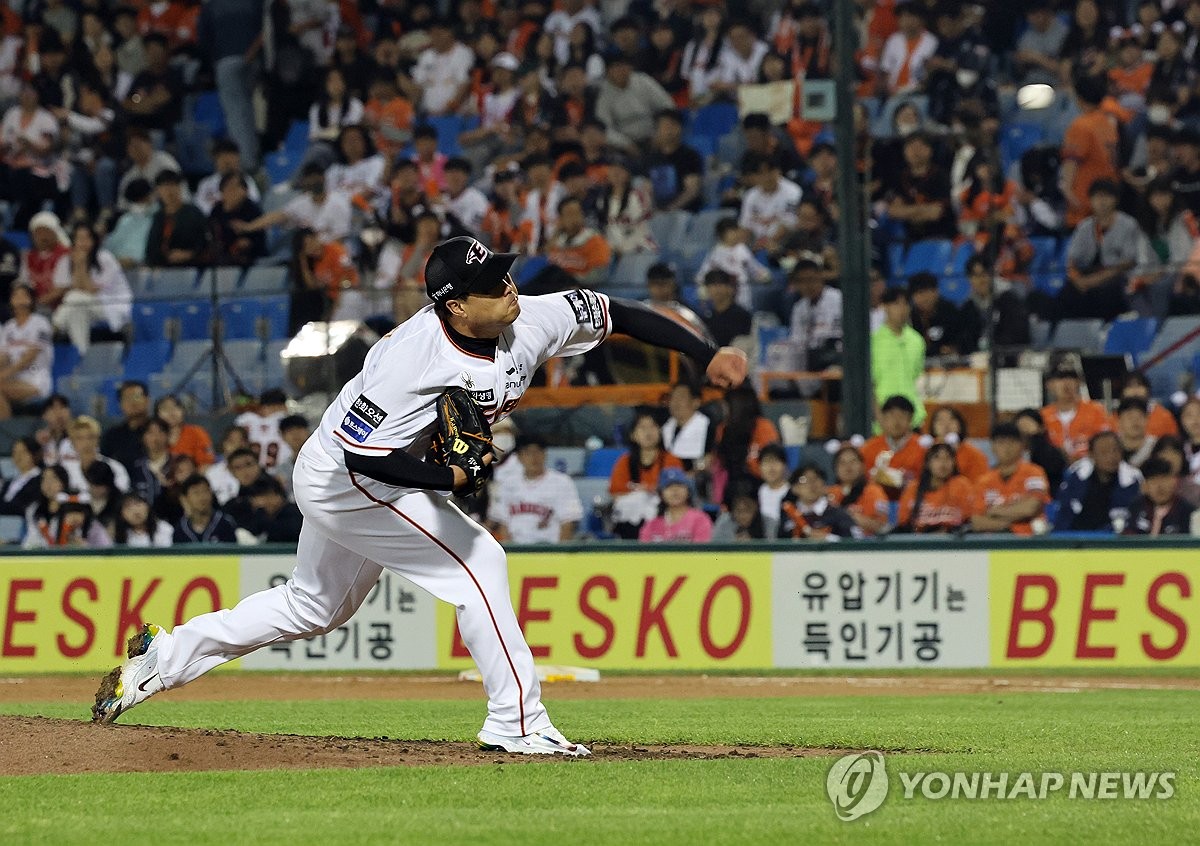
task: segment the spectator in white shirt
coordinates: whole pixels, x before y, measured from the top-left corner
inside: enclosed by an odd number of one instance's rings
[[[386,167],[384,157],[375,151],[373,143],[365,126],[357,124],[343,127],[337,142],[339,161],[331,166],[326,173],[326,188],[329,193],[341,193],[351,200],[360,196],[368,204],[384,197],[384,174]]]
[[[723,35],[725,27],[721,6],[708,4],[699,14],[694,35],[684,48],[681,61],[680,75],[688,84],[690,102],[693,107],[701,106],[712,99],[711,85],[718,77]]]
[[[582,504],[573,481],[566,474],[547,468],[545,442],[535,436],[523,436],[518,439],[516,455],[523,472],[510,474],[508,483],[494,486],[488,517],[497,526],[501,536],[508,542],[522,544],[554,543],[570,541],[583,515]]]
[[[668,396],[668,410],[670,415],[662,428],[662,441],[665,449],[680,459],[688,470],[694,469],[695,463],[702,460],[711,446],[709,442],[710,418],[700,411],[702,396],[699,386],[690,382],[680,382],[673,385]]]
[[[228,137],[215,140],[212,147],[212,155],[214,166],[214,173],[205,177],[198,183],[193,202],[206,216],[210,215],[213,209],[221,200],[221,183],[225,175],[239,172],[241,168],[239,146]],[[256,182],[251,179],[244,180],[249,199],[257,203],[260,199],[260,193]]]
[[[478,235],[489,206],[488,198],[478,189],[470,185],[471,165],[465,158],[458,157],[448,160],[444,170],[446,186],[446,191],[440,200],[444,211],[455,219],[459,225],[473,235]]]
[[[769,51],[768,45],[759,38],[752,25],[744,19],[731,24],[719,57],[715,77],[710,86],[715,94],[736,99],[738,86],[759,82],[759,71],[763,58]]]
[[[21,87],[18,102],[6,111],[0,125],[0,147],[6,171],[6,198],[17,203],[18,209],[12,228],[18,230],[27,228],[30,220],[45,200],[58,200],[59,193],[54,173],[59,135],[59,124],[51,112],[41,106],[37,91],[30,82]]]
[[[364,117],[364,104],[349,92],[343,71],[337,67],[330,67],[326,73],[322,94],[312,105],[309,110],[309,142],[322,142],[331,145],[338,137],[343,127],[361,123]]]
[[[234,221],[231,225],[238,234],[260,231],[277,225],[286,224],[295,228],[309,228],[323,241],[341,240],[350,234],[352,215],[350,201],[343,192],[328,192],[326,186],[325,170],[319,164],[311,163],[303,167],[300,178],[300,189],[302,193],[282,208],[267,213],[248,223]]]
[[[735,302],[750,311],[752,299],[750,288],[750,280],[761,283],[771,280],[771,271],[757,260],[747,244],[748,232],[733,218],[721,218],[716,225],[717,242],[706,256],[696,276],[697,284],[702,284],[709,271],[715,269],[723,270],[736,280],[737,290]]]
[[[604,31],[599,13],[584,0],[563,0],[560,8],[553,12],[547,18],[542,29],[554,38],[554,53],[556,61],[561,65],[568,63],[570,56],[570,35],[579,23],[587,24],[598,37]]]
[[[112,253],[103,248],[95,231],[87,223],[77,223],[73,229],[71,251],[59,259],[54,271],[54,284],[57,289],[68,289],[52,316],[53,327],[67,333],[73,345],[83,354],[90,345],[90,333],[93,322],[103,322],[111,332],[119,332],[130,322],[132,311],[132,293],[121,265]]]
[[[456,40],[450,24],[444,20],[435,20],[430,27],[430,46],[421,53],[412,73],[412,81],[417,89],[411,93],[414,102],[419,100],[421,111],[429,115],[444,115],[457,113],[466,100],[470,90],[470,73],[474,64],[474,55],[470,48]]]
[[[774,250],[795,220],[796,212],[803,195],[803,190],[794,182],[782,177],[780,164],[774,155],[752,157],[746,167],[754,184],[743,198],[739,220],[740,225],[750,231],[756,249]]]
[[[130,206],[126,198],[126,189],[134,180],[143,179],[151,185],[155,185],[158,176],[165,171],[181,172],[182,169],[176,159],[167,152],[155,150],[148,131],[138,126],[128,129],[126,136],[126,153],[131,162],[131,166],[122,176],[117,188],[118,206],[123,212]],[[190,196],[186,183],[181,185],[184,202],[188,202]]]
[[[788,465],[786,452],[780,443],[772,442],[763,446],[759,454],[759,463],[762,482],[758,489],[758,498],[759,508],[764,520],[770,520],[777,524],[780,519],[783,500],[791,490],[788,475]]]
[[[882,50],[880,61],[881,74],[880,79],[881,93],[893,95],[909,92],[919,88],[925,77],[924,65],[937,49],[938,39],[926,29],[924,17],[915,0],[900,4],[896,10],[898,30],[887,39]]]
[[[521,94],[521,90],[516,84],[516,72],[521,64],[512,53],[502,52],[490,60],[491,83],[478,97],[478,108],[480,123],[477,128],[465,131],[459,137],[459,141],[464,150],[464,155],[471,160],[473,169],[481,170],[502,154],[513,152],[518,149],[518,137],[511,119],[514,108]]]
[[[800,295],[792,310],[790,325],[790,339],[800,351],[801,358],[800,367],[805,370],[822,370],[839,363],[842,338],[842,294],[840,290],[825,285],[825,273],[816,262],[802,258],[792,270],[789,281],[790,287]],[[809,396],[820,386],[820,382],[808,382],[801,385],[802,393]]]
[[[0,420],[11,418],[13,404],[28,404],[48,397],[51,391],[51,372],[53,359],[52,330],[48,319],[34,311],[35,301],[32,289],[23,285],[16,285],[10,294],[9,303],[13,316],[0,329]]]

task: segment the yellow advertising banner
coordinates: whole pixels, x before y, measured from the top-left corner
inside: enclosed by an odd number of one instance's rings
[[[763,553],[696,552],[685,553],[584,553],[561,556],[516,553],[509,557],[509,577],[513,604],[536,661],[546,664],[631,669],[765,668],[772,666],[771,585],[771,554]],[[459,637],[452,607],[438,603],[438,666],[446,668],[467,668],[473,665]]]
[[[172,627],[196,615],[232,605],[238,600],[240,558],[236,556],[169,556],[110,557],[0,557],[0,673],[107,670],[124,658],[125,640],[146,620]]]
[[[1200,666],[1200,608],[1196,594],[1200,584],[1200,557],[1195,549],[1129,549],[1125,550],[1003,551],[989,554],[991,666]]]

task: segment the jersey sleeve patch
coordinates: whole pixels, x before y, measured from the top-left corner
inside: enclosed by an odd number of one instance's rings
[[[571,307],[577,323],[581,325],[589,325],[594,329],[601,329],[604,324],[604,310],[599,298],[593,291],[580,289],[566,292],[564,296]]]
[[[388,415],[379,405],[368,398],[365,394],[361,394],[355,399],[350,408],[344,415],[339,429],[358,443],[364,443],[368,438],[384,421]]]

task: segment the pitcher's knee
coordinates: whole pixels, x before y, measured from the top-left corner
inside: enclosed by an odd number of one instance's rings
[[[330,607],[327,600],[311,595],[296,588],[295,584],[289,581],[286,585],[288,603],[292,613],[292,618],[298,629],[297,634],[303,636],[324,634],[340,626],[346,619],[339,619],[339,608]]]

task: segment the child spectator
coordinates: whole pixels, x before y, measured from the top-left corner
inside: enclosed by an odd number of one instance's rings
[[[1123,532],[1127,535],[1148,535],[1152,536],[1189,534],[1193,508],[1178,493],[1179,478],[1166,460],[1156,458],[1146,462],[1142,469],[1143,478],[1142,493],[1132,505],[1130,519]]]
[[[112,537],[114,544],[136,548],[164,548],[172,545],[174,530],[169,523],[155,516],[146,500],[138,493],[128,493],[121,499]]]
[[[848,444],[840,447],[834,455],[833,463],[835,483],[828,491],[829,501],[848,513],[865,536],[874,536],[882,533],[888,526],[889,508],[888,497],[883,487],[867,478],[866,467],[862,455],[856,447]]]
[[[713,525],[706,513],[694,506],[694,488],[691,480],[681,468],[667,468],[659,475],[658,488],[661,503],[658,515],[646,521],[639,530],[638,541],[646,542],[706,543],[711,541]]]
[[[735,300],[740,307],[749,309],[753,306],[749,282],[766,283],[772,279],[770,269],[759,262],[747,244],[749,233],[734,218],[722,218],[715,224],[716,242],[705,257],[697,273],[696,282],[703,285],[710,270],[720,270],[733,277],[737,286]]]
[[[655,413],[649,409],[642,409],[635,413],[628,439],[629,450],[617,459],[610,476],[609,492],[613,498],[613,532],[621,539],[636,539],[642,524],[656,514],[659,504],[657,492],[659,475],[667,468],[684,469],[680,459],[665,449],[661,430]]]
[[[780,520],[782,502],[791,489],[788,479],[788,466],[786,452],[780,443],[770,443],[763,447],[759,456],[759,461],[762,481],[757,492],[758,510],[764,520],[768,520],[777,525]]]
[[[1120,533],[1128,523],[1132,503],[1139,496],[1142,478],[1137,469],[1123,460],[1121,446],[1117,435],[1112,432],[1099,432],[1090,441],[1088,456],[1074,463],[1067,471],[1057,493],[1058,506],[1053,528],[1054,532],[1075,531],[1091,531]]]
[[[776,525],[761,514],[755,488],[750,480],[741,480],[734,484],[727,510],[722,511],[714,525],[711,541],[715,543],[724,543],[771,539],[776,538]]]
[[[991,438],[993,451],[996,457],[996,467],[981,478],[975,487],[976,495],[972,510],[971,523],[973,531],[990,533],[1009,532],[1016,535],[1027,536],[1042,532],[1044,506],[1050,502],[1049,483],[1043,469],[1023,459],[1024,446],[1019,429],[1013,423],[1000,423],[993,428]]]
[[[781,506],[782,517],[778,529],[778,537],[813,540],[835,540],[839,538],[861,537],[861,533],[854,521],[845,511],[831,503],[826,495],[826,480],[824,470],[815,464],[805,464],[796,470],[791,477],[791,490]]]
[[[959,474],[953,447],[945,443],[932,446],[925,455],[924,465],[920,478],[907,486],[900,500],[897,526],[903,530],[915,533],[945,533],[955,531],[969,524],[976,492],[968,479]]]

